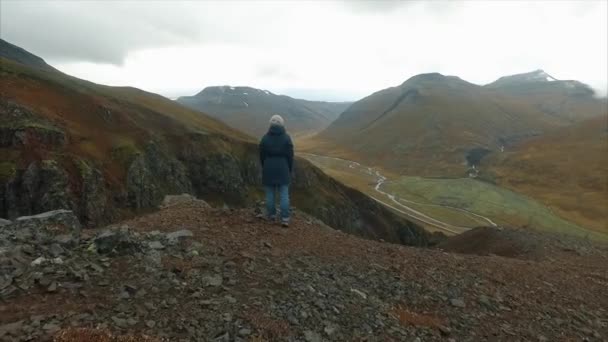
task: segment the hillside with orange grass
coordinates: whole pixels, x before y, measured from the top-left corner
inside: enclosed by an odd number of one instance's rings
[[[523,139],[541,134],[586,118],[599,116],[606,108],[605,102],[594,97],[593,91],[586,86],[572,81],[552,81],[532,79],[498,82],[484,87],[472,84],[454,76],[446,76],[435,73],[414,76],[399,86],[379,91],[355,103],[325,130],[316,136],[303,142],[303,149],[314,153],[335,152],[340,155],[355,156],[369,164],[379,165],[402,174],[433,176],[465,176],[468,168],[479,163],[484,154],[498,150]],[[515,90],[523,83],[531,90],[520,95]],[[540,77],[544,72],[538,71],[530,74]]]
[[[552,208],[557,214],[579,224],[599,231],[608,232],[608,112],[603,116],[589,119],[573,126],[564,128],[524,142],[502,153],[495,152],[482,161],[482,172],[488,172],[487,176],[500,185],[528,195],[541,201]]]

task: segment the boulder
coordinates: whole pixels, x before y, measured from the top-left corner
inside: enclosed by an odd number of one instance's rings
[[[193,233],[189,230],[183,229],[182,230],[176,231],[166,234],[166,238],[167,240],[170,245],[174,245],[178,243],[181,240],[188,238],[193,237]]]
[[[133,237],[131,232],[127,229],[118,229],[114,230],[106,230],[100,233],[93,239],[93,243],[97,252],[103,254],[115,253],[120,255],[129,254],[142,250],[141,243],[137,238]]]
[[[41,244],[46,244],[59,243],[65,245],[75,245],[80,241],[81,226],[77,218],[71,210],[60,209],[30,216],[23,216],[18,218],[12,223],[6,226],[17,239],[25,242]]]

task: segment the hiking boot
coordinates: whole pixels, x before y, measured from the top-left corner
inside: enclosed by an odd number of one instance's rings
[[[289,226],[289,222],[287,221],[283,221],[282,220],[281,225],[283,228],[288,228]]]

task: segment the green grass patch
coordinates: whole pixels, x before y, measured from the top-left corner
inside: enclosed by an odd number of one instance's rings
[[[138,148],[133,141],[125,138],[115,138],[113,141],[111,154],[113,160],[117,161],[122,165],[126,166],[130,165],[135,158],[142,153]]]
[[[383,189],[405,199],[415,201],[424,201],[430,204],[436,204],[458,208],[491,218],[498,224],[516,226],[520,227],[525,226],[530,228],[586,237],[604,239],[608,238],[605,234],[593,232],[566,220],[553,213],[549,208],[530,198],[491,184],[467,178],[459,179],[434,179],[406,176],[384,185]],[[450,220],[443,212],[434,212],[441,219]]]
[[[17,169],[15,164],[11,162],[0,162],[0,181],[6,181],[13,178],[16,174]]]
[[[21,129],[35,129],[39,130],[50,131],[63,134],[63,131],[49,123],[40,120],[28,119],[24,119],[20,120],[7,120],[4,122],[0,123],[0,127],[5,128],[18,130]]]

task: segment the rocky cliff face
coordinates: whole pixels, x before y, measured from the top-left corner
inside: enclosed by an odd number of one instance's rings
[[[12,165],[13,170],[0,179],[0,216],[10,219],[56,209],[69,209],[75,212],[83,223],[89,226],[96,226],[108,223],[126,214],[158,207],[166,194],[191,193],[215,203],[221,202],[234,206],[249,205],[262,198],[260,191],[260,172],[255,145],[197,133],[174,145],[163,141],[151,141],[143,147],[141,152],[126,166],[126,176],[123,183],[115,184],[105,176],[103,166],[92,160],[82,160],[60,152],[48,155],[48,159],[34,160],[25,166]],[[428,235],[420,228],[394,215],[364,195],[335,181],[304,160],[297,159],[292,192],[294,205],[335,228],[364,237],[412,245],[429,245]]]

